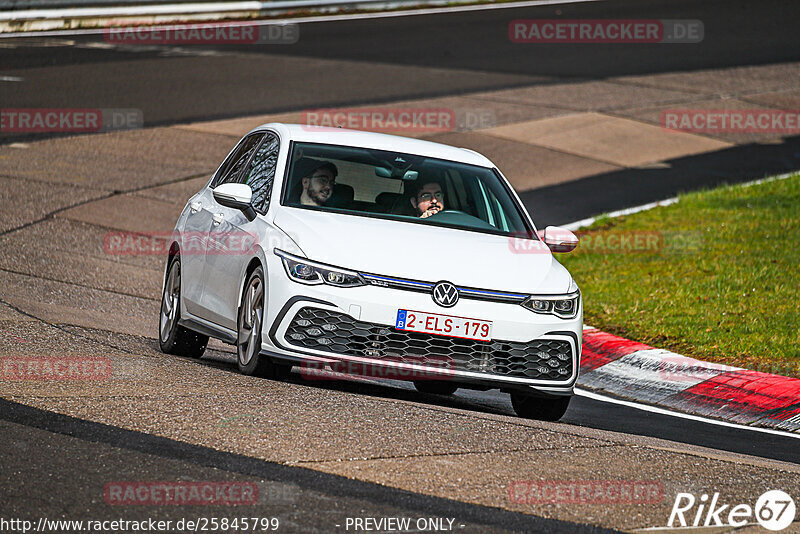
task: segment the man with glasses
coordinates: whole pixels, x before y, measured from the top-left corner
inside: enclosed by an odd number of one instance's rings
[[[323,206],[329,200],[333,193],[333,189],[338,172],[337,168],[333,163],[327,162],[322,162],[317,165],[302,178],[302,192],[300,198],[301,205],[318,206]]]
[[[444,200],[444,196],[441,184],[435,181],[426,181],[417,189],[416,194],[412,195],[410,199],[412,205],[416,211],[417,215],[421,218],[426,218],[439,212],[445,209]]]

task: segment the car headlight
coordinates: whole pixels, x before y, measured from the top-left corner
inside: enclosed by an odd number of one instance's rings
[[[551,314],[566,319],[574,318],[577,314],[580,298],[580,291],[571,294],[560,296],[540,296],[534,295],[529,297],[521,303],[522,306],[536,313],[545,314]]]
[[[354,287],[367,284],[358,273],[311,261],[307,259],[298,257],[277,249],[273,250],[282,260],[286,271],[289,278],[297,282],[311,285],[326,284],[338,287]]]

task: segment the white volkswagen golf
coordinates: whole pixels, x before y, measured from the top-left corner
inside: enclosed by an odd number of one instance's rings
[[[582,299],[576,283],[550,251],[567,252],[578,244],[573,233],[553,226],[539,233],[513,189],[491,161],[474,151],[418,140],[368,132],[273,123],[254,129],[237,144],[201,191],[189,199],[177,222],[165,271],[159,333],[161,351],[200,358],[210,336],[236,346],[239,371],[274,378],[286,376],[292,366],[376,375],[412,381],[420,392],[451,395],[457,388],[500,389],[509,393],[518,416],[556,421],[566,412],[579,369],[582,337]]]

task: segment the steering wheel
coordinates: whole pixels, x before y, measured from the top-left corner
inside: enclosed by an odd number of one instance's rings
[[[429,216],[428,218],[435,217],[442,215],[470,215],[465,212],[459,210],[449,209],[451,210],[445,209],[447,210],[442,210],[435,213]]]
[[[458,225],[458,226],[470,228],[477,228],[489,230],[496,230],[495,227],[479,218],[460,210],[446,209],[429,216],[428,219],[433,219],[441,223]]]

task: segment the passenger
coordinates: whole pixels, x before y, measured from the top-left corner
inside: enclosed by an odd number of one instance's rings
[[[424,218],[429,217],[445,209],[443,189],[437,181],[425,181],[416,191],[409,200],[416,211],[417,216]]]
[[[301,205],[318,206],[324,206],[333,194],[333,188],[338,171],[336,166],[332,163],[328,162],[319,162],[312,170],[307,172],[302,179],[302,192],[300,198]]]

